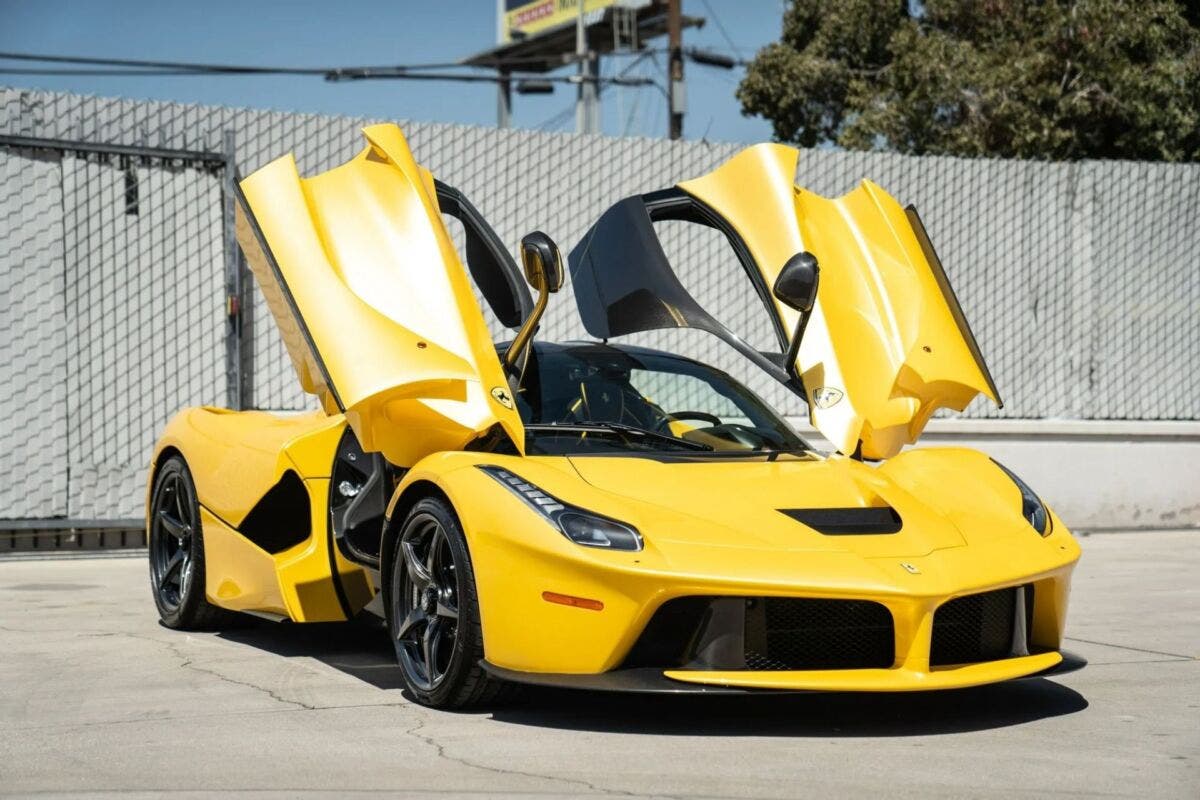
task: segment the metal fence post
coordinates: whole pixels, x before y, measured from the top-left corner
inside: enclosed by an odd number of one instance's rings
[[[236,236],[236,191],[237,171],[235,131],[228,129],[223,132],[224,165],[222,175],[223,219],[225,267],[225,304],[226,320],[225,353],[227,390],[226,401],[229,408],[241,410],[245,406],[247,377],[244,370],[242,341],[243,325],[242,317],[244,264]]]

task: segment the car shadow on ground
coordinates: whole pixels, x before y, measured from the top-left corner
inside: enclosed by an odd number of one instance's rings
[[[554,729],[615,733],[673,735],[832,737],[892,737],[937,735],[1008,727],[1080,712],[1088,707],[1088,701],[1075,690],[1047,679],[1035,678],[967,689],[904,693],[818,693],[719,695],[671,694],[624,694],[525,687],[507,703],[483,710],[504,723]],[[255,622],[217,634],[222,638],[281,656],[313,658],[382,690],[404,689],[386,634],[381,625],[358,621],[350,623],[292,625]]]
[[[895,737],[937,735],[1008,727],[1083,711],[1089,704],[1077,691],[1044,678],[968,689],[902,693],[821,693],[724,695],[637,695],[539,690],[522,693],[519,700],[492,711],[494,719],[508,723],[558,729],[665,735],[828,737]]]
[[[305,624],[273,623],[247,617],[244,625],[220,631],[218,638],[249,646],[284,657],[305,657],[312,658],[382,690],[404,689],[393,651],[382,623],[373,619],[358,619],[348,623],[313,623]]]

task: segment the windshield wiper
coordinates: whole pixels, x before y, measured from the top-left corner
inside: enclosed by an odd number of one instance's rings
[[[685,439],[669,434],[621,423],[603,421],[583,423],[554,423],[525,425],[526,430],[542,432],[617,433],[665,442],[695,450],[712,451],[713,447],[707,444]]]

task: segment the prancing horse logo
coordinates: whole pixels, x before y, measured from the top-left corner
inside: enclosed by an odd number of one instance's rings
[[[508,409],[513,409],[513,402],[511,396],[505,388],[501,387],[496,387],[491,390],[491,394],[495,400]]]
[[[814,390],[812,394],[815,406],[819,409],[827,409],[837,404],[843,398],[843,392],[837,388],[831,387],[821,387]]]

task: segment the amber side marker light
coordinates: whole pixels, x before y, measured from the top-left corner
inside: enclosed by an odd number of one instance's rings
[[[548,591],[544,591],[541,596],[545,601],[558,604],[597,611],[603,610],[604,606],[602,601],[565,595]]]

